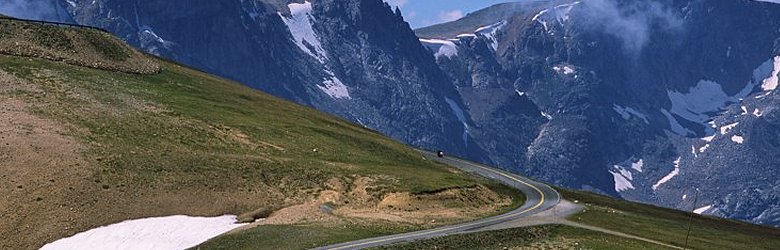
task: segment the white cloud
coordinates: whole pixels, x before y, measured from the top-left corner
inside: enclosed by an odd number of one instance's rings
[[[453,10],[449,11],[443,11],[439,13],[439,17],[440,21],[445,22],[454,21],[464,17],[464,14],[462,10]]]
[[[408,20],[415,19],[417,17],[417,13],[418,12],[412,11],[404,15],[406,19],[410,19]]]

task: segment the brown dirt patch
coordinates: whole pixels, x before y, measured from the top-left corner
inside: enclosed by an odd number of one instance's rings
[[[10,242],[3,242],[2,248],[14,247],[23,249],[31,246],[34,242],[46,237],[46,233],[66,229],[59,226],[73,219],[69,214],[74,213],[80,204],[71,198],[88,189],[90,185],[87,179],[91,174],[88,162],[81,157],[84,146],[68,134],[68,129],[50,120],[39,118],[28,113],[26,103],[17,99],[8,99],[0,102],[0,185],[0,208],[0,232],[15,232],[10,235],[29,235],[23,239],[15,239],[15,245]],[[27,211],[23,215],[14,211]],[[66,187],[68,188],[53,188],[54,186]],[[55,213],[61,216],[52,217]],[[3,233],[6,237],[10,234]]]
[[[431,226],[448,223],[455,221],[471,219],[499,210],[512,204],[511,197],[504,197],[482,185],[471,187],[446,189],[441,191],[422,194],[414,194],[406,192],[381,194],[371,191],[376,189],[378,180],[385,179],[381,177],[366,177],[354,176],[347,181],[337,178],[330,179],[322,186],[327,189],[320,192],[317,198],[300,204],[287,207],[273,213],[267,218],[257,222],[246,228],[262,225],[283,225],[307,223],[322,223],[337,224],[356,219],[377,222],[383,221],[397,223]]]
[[[414,224],[425,224],[438,221],[445,221],[471,218],[497,211],[502,208],[511,204],[511,198],[503,197],[486,187],[480,185],[473,187],[455,188],[424,194],[414,194],[406,192],[398,193],[390,193],[386,195],[373,207],[352,207],[346,206],[336,210],[336,214],[346,217],[355,217],[371,219],[389,220]]]

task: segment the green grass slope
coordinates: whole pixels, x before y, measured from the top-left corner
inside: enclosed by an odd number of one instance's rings
[[[694,249],[778,249],[780,245],[780,229],[719,218],[694,214],[691,222],[691,213],[636,203],[616,200],[611,198],[586,192],[563,190],[562,194],[569,200],[577,200],[586,205],[587,209],[584,213],[572,216],[571,221],[596,226],[607,229],[658,241],[681,247],[685,245],[689,222],[691,226],[691,233],[688,242],[688,246]]]
[[[319,200],[325,190],[345,197],[326,203],[333,207],[371,208],[373,212],[403,215],[406,211],[375,207],[387,194],[405,192],[431,199],[443,209],[468,209],[462,218],[448,218],[454,221],[490,215],[509,206],[479,209],[484,199],[468,203],[457,200],[475,190],[494,194],[497,200],[519,198],[515,192],[504,192],[494,184],[425,159],[408,147],[372,131],[326,114],[279,99],[232,82],[181,66],[145,56],[105,34],[80,34],[97,31],[14,23],[13,27],[33,27],[24,32],[52,31],[65,35],[41,42],[0,31],[0,45],[15,41],[31,42],[32,51],[52,53],[66,41],[93,47],[73,53],[55,54],[54,61],[36,58],[36,54],[20,54],[26,57],[0,55],[0,198],[0,249],[33,249],[60,238],[93,228],[129,219],[180,214],[203,216],[246,213],[257,209],[287,207]],[[365,218],[343,219],[349,215],[333,215],[336,219],[287,223],[291,231],[299,224],[319,226],[346,225],[345,235],[358,230],[380,233],[398,232],[423,227],[420,223]],[[153,62],[149,64],[126,63],[121,70],[113,70],[91,62]],[[313,240],[316,244],[337,236],[324,235]],[[433,214],[420,219],[445,221]],[[439,193],[455,193],[453,197],[435,196]],[[116,59],[114,52],[129,56]],[[13,48],[0,49],[14,55]]]
[[[475,233],[437,238],[376,248],[378,250],[433,250],[460,249],[479,250],[502,249],[612,249],[640,250],[651,249],[664,249],[664,248],[645,242],[611,235],[563,225],[546,225]]]

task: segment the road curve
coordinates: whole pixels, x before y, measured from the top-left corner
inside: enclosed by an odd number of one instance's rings
[[[526,200],[522,206],[510,212],[496,216],[465,223],[440,227],[432,229],[366,239],[320,247],[314,249],[344,250],[351,249],[360,249],[431,238],[474,231],[482,228],[507,222],[530,216],[544,211],[557,205],[561,198],[559,193],[551,187],[545,184],[531,180],[525,177],[456,158],[450,157],[439,158],[433,153],[425,151],[419,151],[426,157],[444,163],[462,170],[504,183],[519,190],[525,194]]]

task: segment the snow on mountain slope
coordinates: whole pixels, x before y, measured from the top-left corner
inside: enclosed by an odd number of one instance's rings
[[[545,31],[551,32],[553,25],[564,25],[569,19],[569,14],[574,7],[581,2],[578,1],[573,3],[556,6],[552,8],[546,9],[540,12],[531,19],[543,25]]]
[[[772,91],[776,89],[778,85],[778,76],[780,73],[780,56],[776,57],[769,61],[773,62],[771,63],[767,62],[767,64],[772,65],[771,72],[761,83],[761,87],[763,91]],[[769,72],[768,67],[767,68],[766,72]]]
[[[693,212],[697,214],[703,214],[710,210],[713,206],[712,205],[708,205],[708,206],[701,207],[694,210]]]
[[[613,175],[615,183],[615,191],[620,192],[625,191],[631,189],[635,189],[634,185],[631,182],[633,179],[632,173],[628,170],[623,168],[620,166],[613,166],[617,170],[613,170],[608,171]]]
[[[437,60],[443,57],[450,59],[454,56],[458,56],[458,47],[470,40],[475,39],[484,39],[487,44],[495,51],[498,49],[499,42],[498,32],[507,25],[507,21],[502,21],[489,25],[478,28],[471,33],[460,34],[455,37],[444,40],[445,39],[433,39],[419,38],[420,42],[433,53]]]
[[[483,37],[489,41],[491,47],[495,52],[498,48],[499,42],[497,35],[499,31],[507,25],[507,21],[504,20],[497,23],[490,25],[478,28],[474,33],[475,35]]]
[[[335,75],[332,71],[326,69],[325,72],[328,74],[322,84],[317,86],[319,88],[328,95],[335,99],[352,99],[349,93],[348,87],[338,78]]]
[[[674,162],[674,167],[672,171],[667,175],[662,178],[652,186],[653,191],[654,190],[658,189],[658,187],[669,181],[680,173],[680,164],[681,158],[677,158]]]
[[[620,114],[623,119],[628,120],[632,118],[630,117],[635,117],[640,119],[649,125],[649,121],[647,115],[640,112],[633,108],[629,107],[625,107],[615,104],[613,106],[613,110],[619,114]]]
[[[728,96],[723,90],[719,84],[711,81],[702,80],[695,86],[689,89],[687,93],[682,93],[672,90],[668,90],[668,97],[671,101],[672,105],[670,112],[689,121],[701,124],[703,127],[708,128],[706,124],[710,119],[710,115],[722,110],[728,102],[735,100]],[[680,134],[685,136],[686,134]]]
[[[438,59],[442,57],[452,58],[453,56],[457,56],[458,52],[457,46],[454,42],[450,40],[430,39],[420,39],[420,42],[430,50],[434,52],[434,56]]]
[[[306,1],[303,3],[292,3],[288,5],[290,16],[288,17],[280,12],[278,14],[287,26],[297,46],[304,52],[314,58],[325,67],[325,71],[326,75],[321,84],[316,86],[329,96],[335,99],[351,99],[348,88],[328,67],[326,63],[328,59],[327,53],[323,47],[321,40],[314,30],[312,25],[316,21],[312,13],[312,2]]]
[[[639,159],[637,162],[632,163],[632,164],[631,168],[639,172],[643,172],[643,169],[644,163],[643,159]]]
[[[327,55],[323,48],[320,40],[313,28],[312,25],[314,17],[311,15],[312,9],[311,2],[307,1],[303,3],[292,3],[288,5],[291,14],[290,18],[280,13],[279,14],[282,19],[289,29],[296,44],[300,49],[323,63],[327,60]]]
[[[453,112],[454,114],[462,124],[464,129],[462,136],[462,141],[463,139],[464,144],[468,145],[469,127],[468,122],[466,118],[465,113],[461,107],[451,99],[446,97],[445,96],[445,100]]]

